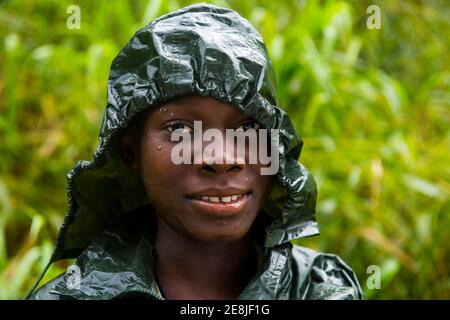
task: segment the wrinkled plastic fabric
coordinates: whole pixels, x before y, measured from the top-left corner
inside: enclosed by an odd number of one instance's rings
[[[56,240],[54,252],[46,269],[53,261],[77,257],[76,265],[81,269],[81,282],[79,288],[71,288],[67,285],[70,274],[61,275],[27,297],[37,299],[73,298],[78,299],[108,299],[137,294],[156,299],[162,299],[151,268],[154,255],[153,239],[144,234],[130,241],[126,234],[124,219],[149,205],[138,175],[123,165],[118,155],[118,137],[122,129],[128,126],[132,118],[142,111],[181,96],[196,94],[215,97],[236,107],[266,128],[279,129],[279,168],[274,189],[261,214],[270,217],[270,223],[261,231],[263,235],[264,260],[257,273],[238,298],[247,299],[361,299],[362,295],[358,282],[352,270],[337,256],[319,253],[291,244],[291,240],[318,234],[319,230],[315,219],[316,185],[311,174],[297,161],[303,145],[293,126],[289,117],[278,104],[273,69],[262,38],[249,22],[231,10],[207,4],[197,4],[173,12],[155,20],[137,32],[112,62],[108,83],[107,104],[100,133],[100,143],[91,162],[81,161],[68,173],[68,211]]]

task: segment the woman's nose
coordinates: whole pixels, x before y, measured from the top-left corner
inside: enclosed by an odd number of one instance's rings
[[[229,172],[237,172],[242,170],[244,165],[240,164],[233,164],[221,163],[223,164],[217,163],[210,164],[206,163],[202,163],[204,164],[197,165],[199,170],[203,172],[206,172],[219,174]]]
[[[202,172],[217,173],[217,174],[229,172],[237,172],[242,170],[245,165],[245,161],[244,157],[235,150],[234,145],[231,149],[229,145],[227,150],[225,142],[222,148],[218,147],[213,149],[209,148],[208,145],[204,146],[203,147],[201,152],[195,152],[194,157],[194,165],[196,169]]]

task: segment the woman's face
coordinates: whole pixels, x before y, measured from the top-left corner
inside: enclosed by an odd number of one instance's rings
[[[174,164],[171,150],[180,142],[171,140],[172,133],[193,133],[194,121],[201,121],[203,131],[212,128],[218,129],[225,138],[225,129],[241,129],[258,128],[258,124],[235,107],[210,97],[190,96],[169,103],[159,108],[154,108],[142,114],[137,142],[133,140],[131,130],[122,139],[122,154],[127,159],[127,163],[139,170],[146,193],[159,219],[176,232],[195,240],[211,242],[216,241],[234,241],[242,238],[249,230],[270,193],[273,176],[260,175],[261,164],[242,164],[230,163],[230,153],[223,141],[223,154],[215,154],[215,159],[222,158],[224,163],[211,163],[211,159],[202,158],[202,153],[195,152],[193,145],[189,156],[190,164]],[[201,143],[201,152],[211,142]],[[132,148],[133,143],[136,143],[136,148]],[[237,157],[238,152],[233,152]]]

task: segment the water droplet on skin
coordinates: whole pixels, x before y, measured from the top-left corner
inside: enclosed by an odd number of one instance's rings
[[[166,112],[167,111],[167,107],[165,106],[161,106],[159,109],[160,112]]]
[[[172,118],[174,115],[173,111],[170,115]]]
[[[245,180],[248,181],[248,177],[245,177]]]
[[[158,145],[157,150],[162,150],[162,148],[163,147],[159,146]]]

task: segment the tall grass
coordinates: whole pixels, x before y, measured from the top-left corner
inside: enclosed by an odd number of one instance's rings
[[[373,299],[450,298],[449,255],[450,133],[449,129],[450,71],[449,7],[442,1],[397,1],[286,1],[255,0],[251,1],[212,1],[217,4],[233,8],[249,19],[263,35],[277,72],[280,102],[291,115],[305,142],[301,160],[315,175],[319,190],[317,213],[322,233],[320,237],[298,240],[299,244],[338,254],[353,267],[357,273],[367,297]],[[56,233],[66,209],[65,176],[76,160],[90,159],[95,147],[106,97],[106,83],[110,62],[137,29],[161,14],[194,2],[190,1],[84,1],[29,0],[25,1],[2,1],[0,9],[0,299],[22,298],[49,258]],[[371,3],[379,4],[382,14],[382,30],[366,29],[366,8]],[[81,30],[71,30],[66,27],[67,7],[75,3],[81,7]],[[366,287],[367,267],[374,264],[381,268],[381,290]],[[51,268],[44,281],[64,271],[69,262],[61,262]]]

